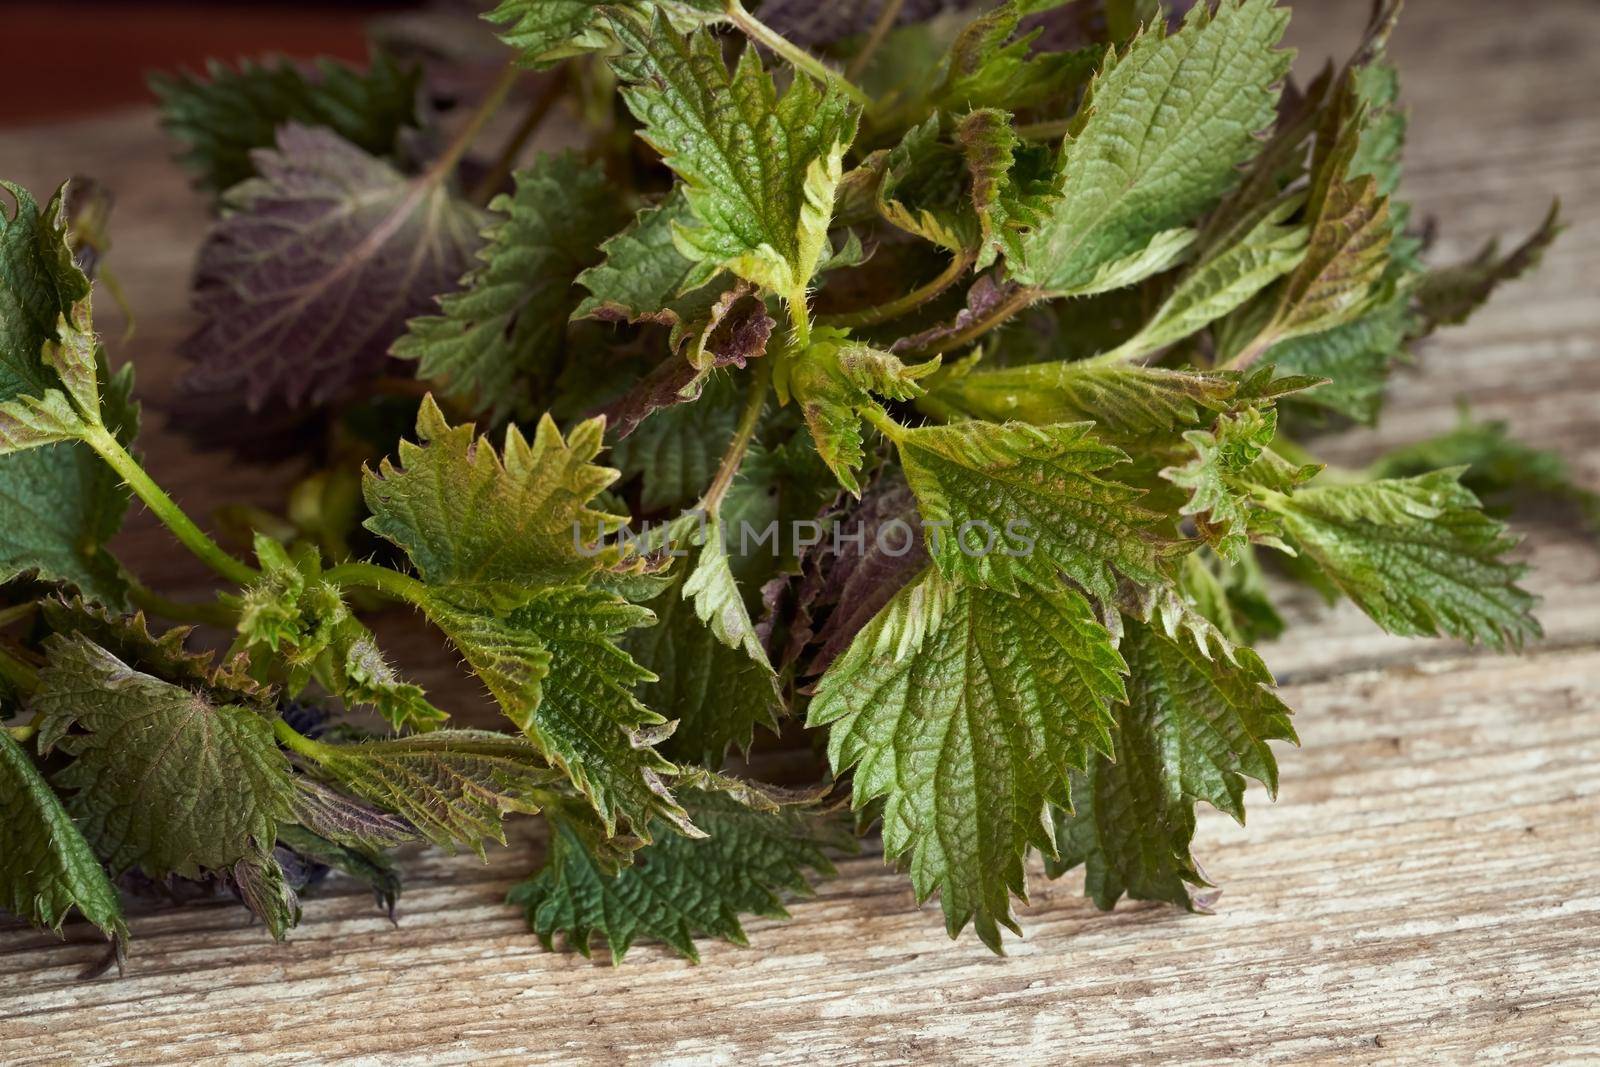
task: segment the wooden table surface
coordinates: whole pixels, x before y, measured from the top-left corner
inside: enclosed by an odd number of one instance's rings
[[[935,908],[915,910],[907,883],[869,849],[783,922],[749,921],[750,949],[708,942],[697,968],[654,946],[638,946],[621,968],[543,950],[501,898],[537,859],[540,842],[526,830],[487,862],[422,853],[409,863],[397,929],[375,911],[368,891],[336,877],[306,903],[305,922],[279,947],[236,906],[135,910],[128,973],[82,982],[74,975],[104,950],[93,930],[70,924],[64,940],[13,926],[0,928],[0,1062],[154,1062],[243,1056],[263,1061],[814,1063],[818,1062],[1087,1061],[1600,1059],[1600,546],[1567,515],[1523,521],[1548,639],[1519,658],[1498,658],[1443,641],[1407,642],[1382,636],[1355,611],[1295,601],[1293,636],[1263,650],[1295,710],[1303,747],[1280,751],[1282,792],[1276,804],[1254,790],[1248,831],[1203,808],[1196,851],[1224,892],[1214,917],[1137,904],[1103,914],[1081,895],[1081,876],[1037,882],[1021,918],[1028,935],[996,959],[971,936],[948,942]],[[1571,224],[1536,278],[1509,287],[1468,327],[1439,337],[1416,369],[1401,372],[1382,427],[1320,442],[1325,457],[1348,463],[1451,426],[1458,397],[1483,416],[1508,419],[1521,439],[1562,452],[1588,486],[1600,487],[1600,22],[1593,0],[1414,0],[1394,43],[1414,121],[1405,191],[1446,226],[1434,254],[1456,259],[1496,232],[1525,233],[1559,194]],[[94,174],[118,190],[113,258],[139,316],[135,339],[119,344],[120,319],[106,306],[99,319],[116,358],[134,359],[147,398],[170,390],[175,343],[192,327],[183,289],[205,220],[146,110],[62,126],[0,132],[0,174],[42,191],[72,173]],[[194,514],[229,499],[275,506],[292,474],[194,454],[154,424],[143,438],[151,471]],[[198,591],[206,579],[141,512],[117,545],[124,558],[166,592]],[[1310,60],[1346,47],[1366,3],[1301,3],[1291,34]],[[385,640],[418,640],[402,617]],[[424,680],[448,688],[449,658]]]

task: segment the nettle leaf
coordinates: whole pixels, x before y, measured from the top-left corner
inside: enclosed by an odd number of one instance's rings
[[[1351,181],[1332,179],[1324,196],[1311,204],[1313,222],[1306,256],[1285,283],[1272,321],[1263,334],[1274,341],[1313,334],[1355,321],[1372,309],[1380,283],[1389,267],[1389,247],[1393,233],[1387,201],[1378,195],[1375,181],[1367,175]]]
[[[991,109],[972,112],[962,118],[953,131],[953,144],[942,143],[940,118],[937,113],[908,131],[896,147],[884,156],[875,199],[878,213],[896,227],[939,246],[982,269],[989,265],[998,251],[1009,216],[1006,198],[1011,192],[1009,172],[1018,140],[1007,113]]]
[[[400,874],[393,860],[381,852],[333,842],[298,825],[286,824],[280,826],[279,847],[290,849],[298,858],[328,867],[368,885],[373,891],[378,906],[386,912],[392,922],[402,886]]]
[[[603,444],[604,420],[590,420],[575,426],[566,440],[548,415],[541,418],[531,444],[514,424],[507,429],[504,452],[498,452],[467,423],[451,427],[436,404],[428,398],[417,415],[417,443],[401,441],[398,464],[385,459],[376,472],[365,471],[362,488],[371,513],[366,528],[400,546],[429,586],[449,587],[454,598],[492,597],[500,587],[530,588],[567,582],[593,572],[604,560],[581,551],[608,523],[612,530],[626,518],[592,509],[592,500],[617,479],[617,471],[592,464]]]
[[[1288,399],[1295,406],[1331,412],[1368,425],[1376,422],[1386,388],[1390,366],[1402,355],[1406,336],[1414,325],[1406,294],[1398,292],[1352,321],[1320,332],[1290,339],[1270,347],[1270,359],[1282,372],[1327,379],[1324,383]]]
[[[501,819],[508,812],[535,813],[541,809],[565,776],[522,738],[480,730],[442,730],[396,739],[345,744],[309,743],[311,770],[377,806],[401,816],[426,839],[450,851],[462,846],[482,856],[485,841],[505,842]]]
[[[1011,0],[967,25],[952,44],[941,83],[931,94],[931,107],[955,111],[993,108],[1014,111],[1036,106],[1073,101],[1079,88],[1088,81],[1102,57],[1103,48],[1091,46],[1068,52],[1033,52],[1032,45],[1044,31],[1043,26],[1015,37],[1021,18],[1045,6],[1028,0]]]
[[[760,659],[721,640],[700,617],[692,600],[684,593],[691,567],[680,564],[678,577],[665,591],[645,604],[658,618],[654,626],[631,631],[624,647],[655,679],[639,688],[640,701],[678,723],[672,735],[658,746],[667,758],[714,767],[719,766],[729,748],[748,749],[758,725],[774,731],[784,707],[775,676],[764,655]]]
[[[632,86],[623,90],[624,100],[643,125],[641,135],[685,182],[685,193],[700,225],[674,227],[674,240],[685,257],[722,267],[798,307],[805,304],[805,291],[825,251],[835,189],[842,172],[842,155],[855,136],[856,113],[846,97],[831,84],[822,87],[807,76],[796,77],[781,97],[753,47],[747,47],[731,74],[723,61],[720,42],[706,33],[679,35],[658,12],[647,30],[623,15],[611,23],[627,51],[613,62],[619,75]]]
[[[1056,199],[1046,219],[1021,238],[1020,257],[1011,262],[1012,275],[1021,283],[1058,294],[1084,294],[1128,284],[1171,264],[1179,231],[1220,200],[1238,178],[1237,168],[1259,149],[1255,134],[1273,122],[1278,83],[1287,71],[1291,53],[1275,49],[1289,16],[1270,0],[1225,0],[1213,14],[1206,3],[1193,7],[1180,30],[1168,36],[1159,25],[1138,35],[1121,56],[1110,56],[1092,84],[1059,160]]]
[[[685,803],[695,821],[708,832],[702,840],[661,832],[654,843],[636,852],[633,864],[614,871],[592,854],[585,834],[566,819],[554,818],[546,866],[512,889],[509,901],[525,910],[529,924],[549,949],[557,933],[564,934],[571,947],[587,956],[596,933],[605,939],[614,962],[620,962],[638,938],[658,939],[691,961],[698,962],[696,936],[721,937],[743,946],[747,942],[739,917],[744,914],[784,919],[783,894],[811,895],[811,878],[836,873],[825,849],[846,849],[854,842],[829,816],[798,806],[777,808],[753,807],[725,793],[697,789],[684,791]]]
[[[450,192],[441,175],[431,173],[410,179],[332,132],[291,123],[279,130],[276,149],[260,149],[252,157],[260,175],[227,191],[223,215],[202,246],[195,274],[194,308],[206,320],[182,349],[195,364],[186,383],[200,392],[242,392],[254,409],[278,398],[291,405],[325,402],[382,366],[392,340],[404,332],[406,320],[429,311],[435,295],[453,291],[479,243],[482,213]]]
[[[503,0],[483,17],[503,27],[496,31],[500,39],[517,51],[519,64],[537,69],[552,66],[569,57],[589,53],[615,51],[618,46],[609,21],[609,12],[628,11],[632,13],[659,12],[672,25],[684,31],[726,20],[726,6],[719,0]]]
[[[439,381],[445,396],[470,400],[478,411],[505,412],[527,405],[529,382],[550,383],[566,340],[566,321],[579,301],[573,282],[582,270],[597,260],[596,246],[619,225],[617,200],[599,164],[585,164],[573,153],[541,156],[532,167],[514,173],[515,192],[498,197],[489,207],[498,217],[483,233],[485,244],[477,254],[482,264],[461,280],[461,290],[440,298],[441,315],[413,319],[391,350],[396,357],[419,360],[418,377]]]
[[[843,331],[827,328],[813,330],[811,343],[780,366],[779,394],[797,400],[818,452],[845,489],[858,496],[861,490],[856,474],[865,459],[861,413],[878,408],[873,394],[896,400],[909,400],[923,393],[919,380],[938,369],[938,359],[910,366],[903,364],[896,356],[852,340]]]
[[[284,869],[273,855],[262,852],[244,858],[234,865],[229,873],[241,900],[252,913],[263,921],[274,940],[282,942],[289,930],[298,925],[302,912],[297,891],[290,884]]]
[[[159,99],[162,126],[185,146],[181,161],[195,174],[196,185],[220,192],[258,173],[251,151],[273,147],[279,128],[287,123],[326,128],[369,154],[383,156],[395,153],[402,129],[417,126],[416,101],[422,74],[420,65],[399,63],[381,51],[374,52],[366,72],[329,59],[318,60],[312,71],[282,59],[272,62],[243,61],[236,71],[215,60],[207,62],[206,80],[186,71],[151,76],[150,85]]]
[[[1068,774],[1095,753],[1110,752],[1111,703],[1123,700],[1123,661],[1085,598],[1059,584],[1030,590],[1023,596],[959,584],[931,569],[892,600],[823,675],[810,708],[809,726],[829,728],[829,760],[838,775],[855,767],[853,790],[857,808],[882,797],[885,856],[907,860],[919,902],[939,890],[948,929],[953,937],[971,920],[983,941],[998,952],[1001,925],[1020,933],[1010,909],[1010,895],[1025,896],[1024,857],[1029,847],[1051,849],[1045,804],[1067,804]]]
[[[1252,651],[1240,650],[1236,661],[1209,658],[1191,642],[1170,639],[1153,628],[1130,619],[1120,648],[1130,670],[1126,705],[1117,708],[1113,739],[1115,760],[1097,754],[1085,770],[1072,772],[1072,809],[1056,811],[1055,846],[1060,858],[1046,858],[1047,873],[1054,878],[1081,864],[1086,866],[1086,891],[1102,909],[1110,909],[1121,896],[1168,901],[1190,910],[1205,909],[1188,887],[1209,885],[1189,853],[1194,830],[1194,802],[1201,799],[1243,823],[1244,777],[1254,778],[1276,795],[1277,766],[1268,741],[1296,741],[1288,709],[1272,690],[1272,677]]]
[[[1500,560],[1517,543],[1501,523],[1484,514],[1476,497],[1458,481],[1463,469],[1456,467],[1414,477],[1300,489],[1290,497],[1274,496],[1265,502],[1282,516],[1291,542],[1385,631],[1408,636],[1449,635],[1498,647],[1517,646],[1542,632],[1531,612],[1536,599],[1515,584],[1527,567]]]
[[[1153,531],[1162,516],[1139,505],[1142,491],[1106,478],[1101,473],[1129,459],[1124,452],[1097,439],[1089,422],[1036,427],[1018,423],[963,423],[898,430],[895,442],[907,482],[916,495],[934,563],[944,575],[1014,593],[1020,583],[1051,589],[1064,573],[1101,601],[1109,603],[1115,596],[1116,572],[1143,580],[1156,580],[1176,548]]]
[[[715,268],[680,253],[672,235],[677,228],[693,225],[694,215],[682,185],[676,185],[666,199],[640,210],[631,224],[601,244],[602,261],[580,273],[576,281],[591,293],[575,309],[572,317],[632,322],[653,322],[675,327],[685,326],[706,316],[727,287],[707,284]]]
[[[1221,414],[1211,430],[1189,430],[1182,436],[1194,453],[1185,464],[1162,469],[1159,476],[1179,487],[1189,490],[1189,499],[1179,508],[1179,515],[1196,516],[1200,534],[1225,560],[1238,561],[1249,542],[1254,506],[1248,485],[1239,485],[1239,479],[1262,455],[1276,435],[1277,412],[1248,406],[1235,415]]]
[[[288,762],[275,743],[272,724],[258,711],[236,705],[214,705],[202,695],[135,670],[85,638],[54,636],[45,643],[48,657],[31,704],[42,717],[38,742],[42,754],[58,748],[75,759],[52,779],[56,787],[76,791],[66,805],[88,841],[115,873],[137,866],[152,877],[198,877],[203,870],[227,870],[246,857],[272,846],[278,822],[292,820],[292,786]]]
[[[25,188],[0,181],[15,206],[10,212],[0,196],[0,515],[0,584],[30,572],[47,581],[61,581],[100,601],[120,606],[127,590],[120,568],[103,546],[119,528],[130,495],[118,478],[84,445],[75,441],[88,421],[101,420],[124,445],[136,435],[138,410],[131,400],[131,371],[110,376],[94,342],[88,307],[89,282],[74,262],[63,217],[64,192],[59,190],[42,210]]]
[[[128,936],[118,894],[95,855],[29,756],[5,729],[0,729],[0,809],[7,814],[0,822],[0,908],[31,923],[58,931],[74,908],[120,946]]]
[[[1167,297],[1133,337],[1097,359],[1107,363],[1141,358],[1190,336],[1237,309],[1277,279],[1294,270],[1306,256],[1309,228],[1285,222],[1302,206],[1301,197],[1291,197],[1270,203],[1246,218],[1219,239],[1215,248],[1204,251],[1197,262],[1183,273]]]
[[[404,681],[385,658],[370,630],[353,615],[337,585],[321,578],[316,558],[295,560],[276,542],[258,533],[255,544],[263,576],[241,593],[239,601],[239,647],[269,652],[289,669],[289,695],[298,695],[313,678],[351,706],[371,706],[396,728],[432,729],[447,719],[449,715],[431,704],[420,687]]]
[[[306,775],[295,777],[294,816],[299,827],[330,844],[373,853],[419,839],[419,834],[409,821],[348,796]],[[280,827],[280,842],[295,847],[294,843],[283,840],[284,825]]]
[[[1414,295],[1417,308],[1429,331],[1442,325],[1458,325],[1466,322],[1475,311],[1484,304],[1499,285],[1517,279],[1535,268],[1562,229],[1558,203],[1554,204],[1540,226],[1523,242],[1505,255],[1500,255],[1497,240],[1490,240],[1472,260],[1426,272],[1418,281]]]
[[[432,599],[425,608],[489,689],[505,713],[592,803],[610,835],[621,818],[641,837],[652,819],[659,817],[688,833],[694,831],[662,780],[676,768],[651,747],[671,730],[664,718],[644,706],[633,693],[636,686],[655,678],[618,646],[624,632],[650,622],[651,613],[608,591],[573,586],[535,591],[516,609],[502,615]]]
[[[784,705],[775,674],[730,565],[728,540],[734,536],[718,512],[687,517],[668,531],[668,543],[685,556],[676,580],[647,605],[659,615],[655,626],[635,633],[629,645],[653,676],[640,693],[642,699],[679,723],[663,749],[692,762],[718,767],[730,745],[748,749],[758,724],[775,732]]]
[[[932,383],[927,401],[918,403],[939,414],[949,409],[975,419],[1025,422],[1041,426],[1091,418],[1101,433],[1122,438],[1138,438],[1198,424],[1212,413],[1229,407],[1240,380],[1229,373],[1179,370],[1120,363],[1081,361],[1060,361],[1010,367],[969,369],[969,365],[959,365]]]

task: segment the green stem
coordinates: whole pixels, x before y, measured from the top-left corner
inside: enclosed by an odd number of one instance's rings
[[[144,585],[136,579],[129,578],[129,597],[134,606],[149,614],[175,622],[207,624],[231,630],[238,624],[237,613],[218,602],[199,603],[178,601],[164,596]]]
[[[981,318],[959,330],[905,354],[912,358],[924,358],[948,352],[965,346],[1008,320],[1016,314],[1030,306],[1043,295],[1039,290],[1026,287],[1019,289],[989,311]]]
[[[730,21],[752,40],[766,47],[786,60],[793,66],[826,83],[831,83],[858,105],[864,108],[870,105],[871,101],[864,92],[842,75],[829,67],[761,22],[746,10],[740,0],[726,0],[726,13]]]
[[[958,280],[971,264],[970,256],[956,255],[942,272],[928,282],[897,299],[853,312],[822,316],[818,320],[821,324],[846,328],[868,327],[890,321],[919,308],[942,293]]]
[[[1063,118],[1020,125],[1014,130],[1018,137],[1024,140],[1052,140],[1062,138],[1069,134],[1074,120],[1070,118]]]
[[[846,77],[852,82],[864,72],[869,62],[895,24],[903,7],[903,0],[885,0],[883,8],[871,29],[867,39],[846,70]]]
[[[35,668],[8,652],[4,648],[0,648],[0,677],[16,689],[24,693],[32,693],[38,687],[38,675]]]
[[[301,734],[280,718],[275,720],[273,724],[274,732],[279,742],[291,751],[318,763],[324,763],[332,751],[331,747]]]
[[[529,139],[538,128],[560,98],[566,86],[566,74],[559,67],[540,87],[514,131],[500,151],[494,163],[474,188],[470,196],[473,203],[485,207],[498,191],[511,172],[519,155]]]
[[[772,374],[770,360],[760,360],[757,366],[741,416],[733,437],[719,464],[713,479],[698,505],[708,514],[716,514],[737,473],[754,435],[764,409]]]
[[[878,429],[892,441],[899,442],[904,435],[905,429],[876,404],[872,404],[863,409],[860,413],[864,419]]]
[[[323,579],[345,588],[352,587],[372,590],[425,610],[430,598],[427,586],[417,579],[392,569],[368,563],[354,562],[338,565],[323,572]]]
[[[96,426],[89,429],[84,439],[121,478],[182,544],[220,575],[237,584],[249,584],[259,575],[255,569],[226,552],[194,523],[159,485],[154,482],[130,453],[103,427]]]

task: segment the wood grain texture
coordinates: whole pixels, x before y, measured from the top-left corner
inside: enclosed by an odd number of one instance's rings
[[[277,948],[233,906],[148,909],[133,916],[134,952],[126,977],[79,982],[74,975],[103,951],[92,930],[69,925],[65,940],[15,927],[0,929],[0,1062],[152,1062],[237,1057],[263,1062],[657,1062],[690,1063],[1184,1061],[1580,1061],[1600,1056],[1600,549],[1568,516],[1552,514],[1524,524],[1549,640],[1520,659],[1479,655],[1450,642],[1407,642],[1380,635],[1357,611],[1295,600],[1293,636],[1263,651],[1285,685],[1304,747],[1281,750],[1282,792],[1275,803],[1253,790],[1248,831],[1203,808],[1196,850],[1224,894],[1210,918],[1140,904],[1101,914],[1081,894],[1081,877],[1036,882],[1021,921],[1029,935],[998,960],[972,938],[947,941],[934,909],[915,910],[907,883],[871,853],[854,858],[786,923],[750,921],[751,949],[706,943],[699,968],[644,945],[620,969],[542,950],[501,897],[536,862],[541,843],[526,830],[484,864],[422,852],[411,858],[398,928],[377,913],[367,892],[337,879],[307,902],[305,923]],[[1600,488],[1600,123],[1592,104],[1600,94],[1600,23],[1591,0],[1548,0],[1540,5],[1414,0],[1394,43],[1413,120],[1406,193],[1447,226],[1433,254],[1457,259],[1497,232],[1524,233],[1559,194],[1572,224],[1536,278],[1511,286],[1467,328],[1440,336],[1417,367],[1400,374],[1382,428],[1319,441],[1318,450],[1345,464],[1449,427],[1458,395],[1532,443],[1561,451],[1588,485]],[[192,326],[182,290],[205,216],[171,163],[147,112],[0,136],[0,172],[40,189],[75,171],[100,175],[119,190],[116,259],[140,319],[134,342],[112,350],[137,361],[146,396],[171,388],[174,344]],[[255,469],[191,452],[158,429],[145,440],[152,472],[197,514],[226,499],[275,505],[294,471]],[[206,578],[140,513],[118,549],[164,591],[198,590]],[[1367,4],[1301,3],[1292,30],[1308,61],[1345,48]],[[431,639],[399,615],[384,636],[422,650]],[[455,667],[439,656],[426,681],[446,687]]]

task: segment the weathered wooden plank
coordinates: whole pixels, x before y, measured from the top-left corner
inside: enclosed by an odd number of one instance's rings
[[[1329,612],[1302,598],[1291,637],[1264,652],[1287,686],[1305,747],[1282,752],[1283,794],[1275,804],[1255,790],[1248,832],[1207,811],[1197,849],[1225,893],[1214,918],[1137,905],[1103,915],[1082,898],[1080,878],[1038,884],[1010,959],[994,959],[974,941],[947,942],[935,913],[914,911],[906,883],[870,853],[854,859],[786,924],[750,922],[753,949],[707,944],[698,970],[645,945],[619,970],[542,950],[500,898],[536,862],[540,842],[524,829],[486,865],[425,852],[412,860],[398,930],[374,911],[365,892],[337,879],[308,903],[305,924],[277,948],[233,906],[146,910],[134,916],[135,954],[127,978],[80,983],[73,976],[102,950],[89,931],[69,925],[65,942],[14,927],[0,932],[0,1059],[13,1064],[71,1059],[137,1061],[247,1054],[266,1062],[385,1057],[420,1062],[617,1060],[745,1062],[980,1060],[1007,1053],[1025,1060],[1511,1059],[1600,1058],[1600,639],[1600,555],[1592,538],[1561,520],[1532,523],[1527,549],[1551,642],[1522,659],[1468,658],[1457,645],[1388,639],[1347,606]],[[1588,0],[1522,5],[1413,0],[1395,42],[1414,119],[1406,191],[1447,226],[1435,251],[1444,260],[1468,254],[1491,233],[1523,233],[1560,194],[1572,225],[1538,277],[1510,288],[1467,328],[1440,336],[1415,370],[1400,374],[1383,427],[1319,440],[1326,457],[1348,465],[1452,425],[1458,395],[1531,442],[1561,451],[1591,486],[1600,486],[1600,214],[1591,185],[1600,168],[1599,23]],[[0,173],[39,189],[80,170],[111,180],[120,195],[114,257],[139,315],[139,334],[112,353],[136,360],[145,396],[165,396],[178,370],[170,353],[191,325],[182,286],[205,220],[143,111],[47,131],[0,132]],[[228,499],[274,506],[294,471],[249,468],[193,452],[159,429],[145,439],[152,471],[196,512]],[[139,514],[118,549],[166,591],[198,591],[206,577]],[[1307,61],[1345,49],[1367,6],[1358,1],[1298,6],[1293,31]],[[383,631],[407,659],[433,640],[400,614]],[[466,705],[474,700],[443,655],[425,679]],[[100,323],[114,340],[121,321],[103,308]]]
[[[1475,659],[1349,675],[1289,689],[1306,747],[1283,753],[1283,794],[1275,804],[1255,791],[1248,832],[1210,813],[1200,827],[1209,872],[1226,890],[1213,917],[1142,906],[1101,914],[1080,896],[1080,879],[1040,882],[1023,918],[1030,936],[997,960],[970,939],[948,943],[933,915],[913,911],[905,884],[868,856],[852,860],[816,900],[797,904],[790,924],[751,923],[754,949],[708,944],[700,969],[644,946],[620,969],[544,952],[494,900],[530,861],[528,844],[495,856],[490,865],[423,860],[394,930],[360,890],[317,899],[288,945],[269,949],[236,908],[206,907],[136,919],[138,958],[125,980],[76,984],[72,971],[99,949],[26,934],[0,962],[0,983],[28,984],[4,1005],[7,1062],[174,1051],[180,1037],[186,1055],[380,1055],[438,1062],[498,1055],[536,1063],[635,1056],[696,1062],[813,1062],[828,1057],[907,1062],[1010,1051],[1034,1058],[1121,1059],[1412,1055],[1456,1059],[1559,1046],[1566,1055],[1600,1054],[1600,889],[1592,875],[1600,856],[1600,691],[1600,651],[1547,653],[1509,662]]]

